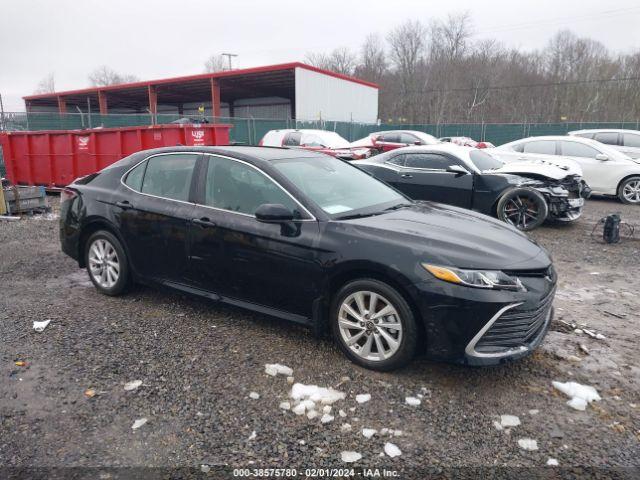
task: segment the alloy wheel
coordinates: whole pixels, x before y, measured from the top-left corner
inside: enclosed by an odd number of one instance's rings
[[[527,197],[523,196],[516,196],[508,201],[505,205],[503,210],[506,221],[520,229],[526,229],[528,225],[536,222],[540,214],[537,204]]]
[[[381,361],[392,357],[399,349],[402,341],[403,329],[398,312],[392,303],[379,294],[371,291],[358,291],[346,297],[340,306],[338,317],[339,330],[343,341],[348,348],[361,358],[372,361]]]
[[[640,203],[640,180],[632,180],[624,185],[622,193],[625,199],[630,203]]]
[[[117,282],[119,278],[121,269],[118,256],[114,246],[107,240],[103,238],[98,238],[91,244],[88,257],[89,269],[91,275],[94,280],[100,287],[108,289],[113,287]]]

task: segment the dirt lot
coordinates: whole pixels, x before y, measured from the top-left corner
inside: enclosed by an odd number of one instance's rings
[[[386,375],[364,370],[347,361],[330,341],[318,341],[302,328],[284,322],[176,294],[139,287],[125,297],[111,298],[97,294],[84,271],[60,252],[57,236],[58,221],[39,218],[0,224],[0,465],[7,467],[122,466],[192,467],[199,473],[202,465],[225,465],[242,468],[347,466],[384,467],[400,472],[401,478],[424,478],[425,472],[464,466],[543,467],[551,457],[562,467],[640,467],[640,308],[640,208],[602,199],[588,201],[583,218],[573,225],[547,225],[531,235],[552,252],[560,278],[555,320],[544,344],[533,356],[514,364],[490,369],[473,369],[419,359],[402,371]],[[267,362],[291,366],[296,382],[336,388],[347,396],[333,405],[334,420],[325,424],[278,408],[291,389],[284,376],[270,377],[263,370]],[[636,239],[606,246],[589,237],[593,225],[604,214],[618,211],[637,228]],[[566,405],[568,398],[552,387],[552,380],[577,382],[595,387],[603,399],[578,412]],[[499,429],[495,424],[505,414],[518,416],[521,425]],[[351,465],[341,462],[341,451],[358,451],[363,459]],[[397,445],[403,453],[394,459],[381,453],[387,441]],[[33,332],[32,321],[52,320],[42,334]],[[520,448],[519,439],[537,440],[537,451]],[[124,383],[141,379],[139,388],[125,392]],[[361,434],[363,427],[379,430],[370,440]],[[405,396],[422,397],[420,406],[405,403]],[[371,401],[356,403],[356,394],[371,393]],[[132,424],[143,416],[149,422],[134,431]],[[633,478],[638,470],[619,470],[616,474]],[[382,428],[402,431],[383,435]],[[592,338],[588,332],[604,335],[604,339]]]

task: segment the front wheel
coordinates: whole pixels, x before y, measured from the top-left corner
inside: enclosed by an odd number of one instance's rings
[[[635,176],[627,179],[622,182],[619,187],[618,192],[618,196],[621,201],[626,204],[640,204],[640,176]]]
[[[411,309],[403,297],[396,290],[385,283],[372,279],[364,279],[351,282],[342,287],[335,297],[332,306],[331,319],[333,334],[342,350],[351,361],[366,368],[382,371],[390,371],[404,366],[414,357],[417,347],[417,324]]]
[[[104,230],[100,230],[92,234],[89,238],[86,244],[85,255],[85,264],[91,280],[94,285],[99,292],[111,296],[116,296],[122,294],[128,286],[129,282],[129,268],[127,258],[121,243],[112,233]]]
[[[524,188],[515,188],[505,193],[500,199],[497,205],[497,215],[499,219],[514,226],[520,230],[525,231],[530,231],[540,226],[546,220],[548,213],[548,206],[546,200],[542,194],[534,189]]]

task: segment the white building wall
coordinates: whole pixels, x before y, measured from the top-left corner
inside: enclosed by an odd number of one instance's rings
[[[295,71],[295,112],[297,120],[319,120],[354,121],[366,123],[375,123],[378,118],[378,89],[373,87],[297,67]]]

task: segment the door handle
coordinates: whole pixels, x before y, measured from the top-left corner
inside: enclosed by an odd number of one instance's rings
[[[413,178],[413,175],[408,173],[404,173],[400,175],[402,176],[400,177],[405,178]]]
[[[192,219],[192,222],[204,228],[216,227],[216,223],[212,222],[209,218],[205,217],[201,217],[203,218],[198,218]]]
[[[125,201],[120,201],[115,203],[116,206],[125,210],[132,208],[133,208],[133,206],[129,201],[123,200]]]

